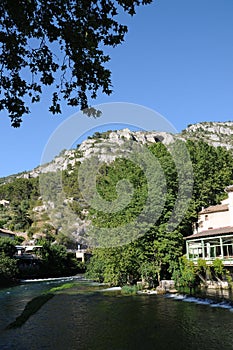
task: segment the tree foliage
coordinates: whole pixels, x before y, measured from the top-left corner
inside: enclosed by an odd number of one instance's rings
[[[186,145],[189,152],[193,167],[194,185],[191,200],[186,213],[178,227],[174,230],[169,231],[166,225],[172,213],[177,196],[179,184],[176,167],[171,155],[162,143],[153,144],[150,149],[159,161],[166,179],[167,187],[165,204],[162,214],[151,229],[136,241],[119,248],[109,248],[94,251],[94,255],[88,268],[89,274],[105,281],[111,281],[118,284],[129,283],[138,278],[145,280],[151,285],[158,283],[160,279],[175,276],[180,285],[193,287],[198,281],[197,271],[190,262],[180,258],[183,253],[183,237],[191,234],[193,221],[197,220],[197,214],[201,207],[217,204],[224,196],[224,188],[233,182],[233,163],[232,154],[222,147],[216,148],[201,141],[199,142],[187,141]],[[135,209],[143,207],[146,195],[146,183],[141,172],[135,173],[136,168],[131,166],[130,162],[125,162],[117,159],[112,166],[105,167],[97,181],[101,195],[111,200],[115,198],[114,188],[122,173],[130,179],[134,179],[133,185],[139,184],[140,190],[136,186],[135,194],[139,193],[139,200],[132,204],[126,217],[127,210],[122,213],[107,214],[107,221],[104,213],[90,212],[94,216],[94,220],[101,225],[106,221],[108,226],[119,224],[123,224],[134,217]],[[124,172],[119,165],[124,162]],[[136,257],[133,263],[130,256]],[[135,178],[129,175],[133,171]],[[188,177],[183,181],[189,181]],[[121,261],[125,261],[124,266]],[[138,177],[136,182],[136,174]],[[131,274],[133,278],[129,278]]]
[[[0,83],[1,91],[0,110],[7,109],[13,127],[18,127],[22,121],[22,116],[30,112],[29,103],[39,102],[43,91],[43,86],[53,86],[52,100],[49,109],[53,114],[61,113],[60,100],[65,99],[68,105],[79,106],[83,109],[88,108],[88,97],[96,99],[99,88],[105,94],[111,94],[111,71],[104,66],[110,59],[109,55],[105,54],[104,47],[109,46],[114,47],[123,42],[128,27],[117,22],[117,14],[123,10],[130,15],[134,15],[137,6],[151,3],[153,0],[94,0],[90,1],[82,0],[64,0],[60,1],[42,0],[1,0],[0,5]]]
[[[14,281],[18,274],[17,264],[15,259],[13,259],[8,256],[4,254],[0,253],[0,286],[5,286],[10,284]]]
[[[79,272],[83,272],[84,268],[83,264],[77,261],[77,260],[73,255],[68,253],[66,248],[63,244],[51,243],[45,240],[42,242],[42,249],[40,253],[41,263],[40,269],[39,271],[39,275],[50,277],[51,276],[60,276],[71,275],[75,274]]]
[[[191,201],[190,202],[185,215],[179,227],[181,233],[185,236],[189,235],[192,230],[192,223],[196,222],[198,218],[198,212],[204,207],[218,204],[222,199],[226,198],[225,188],[233,183],[233,160],[232,153],[223,147],[218,147],[216,148],[203,141],[194,141],[188,140],[186,144],[192,162],[194,182]]]
[[[197,283],[197,279],[198,279],[195,266],[193,262],[188,260],[185,256],[181,256],[179,260],[179,268],[174,271],[173,278],[174,278],[177,285],[181,287],[185,287],[194,288]]]
[[[14,240],[7,238],[0,238],[0,286],[4,286],[12,283],[17,276],[18,272],[16,260],[13,257],[16,251],[15,244],[16,243]]]
[[[98,248],[94,250],[93,255],[87,267],[87,275],[88,277],[98,281],[108,283],[112,285],[123,285],[137,281],[140,277],[139,269],[141,261],[141,256],[138,255],[138,252],[132,244],[121,247],[117,247],[105,249],[106,248]]]
[[[0,254],[4,254],[6,256],[10,258],[14,258],[13,257],[16,252],[15,243],[15,241],[9,238],[0,238]]]
[[[29,229],[33,221],[31,215],[31,209],[35,203],[39,196],[38,179],[34,178],[17,178],[13,181],[5,184],[0,185],[0,199],[9,200],[9,207],[0,206],[0,227],[6,227],[12,230],[24,230]]]
[[[12,181],[12,182],[4,184],[0,186],[0,199],[4,199],[17,204],[24,200],[24,201],[31,200],[31,201],[37,199],[39,195],[38,180],[38,178],[28,178],[30,179],[22,178],[17,178]]]

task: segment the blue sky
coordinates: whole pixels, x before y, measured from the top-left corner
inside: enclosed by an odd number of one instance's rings
[[[170,121],[179,132],[189,124],[204,121],[224,121],[233,120],[233,0],[157,0],[151,5],[139,8],[135,17],[131,19],[124,15],[120,19],[129,26],[129,32],[126,36],[125,43],[115,49],[107,49],[111,56],[109,67],[112,71],[112,78],[114,93],[109,97],[100,94],[94,104],[117,102],[126,102],[142,105],[158,112]],[[39,164],[43,150],[50,136],[59,125],[78,110],[74,108],[63,107],[63,114],[55,116],[48,114],[49,96],[45,95],[40,104],[32,106],[30,116],[25,116],[22,126],[18,129],[11,128],[8,118],[4,112],[1,113],[0,124],[0,176],[4,176],[22,171],[31,169]],[[85,122],[80,117],[80,123]]]

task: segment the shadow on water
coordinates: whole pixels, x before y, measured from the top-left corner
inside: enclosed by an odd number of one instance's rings
[[[16,328],[21,326],[29,319],[31,315],[35,314],[45,303],[53,297],[54,297],[54,294],[48,293],[49,294],[44,294],[40,296],[34,298],[30,301],[27,304],[21,315],[17,317],[15,321],[9,324],[6,328],[7,329]]]
[[[5,329],[9,329],[21,327],[30,317],[40,310],[43,305],[45,304],[57,294],[61,293],[78,294],[84,293],[93,292],[100,289],[99,285],[94,283],[90,285],[90,282],[85,283],[85,281],[80,282],[76,281],[74,282],[70,282],[61,284],[57,286],[51,288],[47,291],[40,295],[35,297],[27,303],[24,309],[20,315],[16,317],[15,321],[11,322]],[[101,287],[102,289],[102,284]]]

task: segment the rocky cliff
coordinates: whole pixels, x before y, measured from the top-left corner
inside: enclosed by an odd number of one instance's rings
[[[179,136],[164,132],[160,132],[152,131],[151,132],[141,131],[134,132],[126,128],[122,130],[110,131],[102,133],[97,133],[93,138],[91,137],[81,143],[77,149],[68,150],[64,151],[51,162],[47,164],[39,166],[31,171],[24,174],[20,174],[20,177],[37,177],[42,173],[55,172],[59,170],[65,170],[69,165],[73,166],[76,161],[83,162],[83,160],[89,158],[94,155],[98,156],[99,160],[108,163],[114,160],[119,153],[123,145],[127,141],[135,141],[142,144],[149,144],[157,142],[161,142],[167,145],[175,140],[173,139]]]
[[[172,142],[176,139],[189,140],[187,139],[202,140],[216,147],[218,146],[222,146],[233,150],[233,122],[228,122],[206,122],[190,125],[179,134],[170,134],[165,132],[149,131],[131,131],[127,129],[97,133],[93,136],[82,142],[80,146],[75,151],[74,149],[64,151],[50,163],[45,165],[40,166],[27,173],[19,176],[30,177],[36,177],[41,173],[54,172],[66,169],[69,165],[73,166],[77,160],[78,161],[82,162],[83,160],[92,156],[93,155],[97,155],[101,161],[110,162],[114,160],[125,141],[135,141],[142,144],[149,144],[157,142],[161,142],[166,145]]]
[[[131,131],[127,129],[113,131],[109,131],[101,133],[97,132],[93,136],[82,142],[77,149],[64,150],[49,163],[44,165],[41,165],[31,171],[12,176],[9,177],[9,181],[12,181],[15,177],[22,177],[26,178],[39,176],[42,173],[55,172],[59,170],[64,170],[74,165],[76,161],[82,162],[84,160],[94,155],[98,155],[99,160],[109,163],[115,159],[125,141],[135,141],[142,144],[149,144],[157,142],[161,142],[167,145],[176,139],[189,140],[187,139],[198,140],[202,140],[215,147],[222,146],[233,151],[233,122],[230,121],[226,122],[204,122],[190,125],[179,134],[170,134],[165,132],[149,131]],[[8,182],[8,178],[7,176],[1,183]]]
[[[182,132],[179,136],[184,137],[182,138],[186,139],[202,140],[216,147],[220,146],[225,147],[228,149],[233,149],[233,122],[229,121],[227,122],[206,122],[190,125],[184,130]]]

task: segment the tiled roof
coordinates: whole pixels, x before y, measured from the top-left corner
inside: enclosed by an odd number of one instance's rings
[[[186,239],[192,239],[204,237],[220,235],[225,234],[229,234],[233,233],[233,226],[226,226],[228,227],[223,227],[215,229],[211,229],[203,231],[199,233],[193,234],[187,237],[184,238]]]
[[[198,213],[200,214],[204,214],[218,212],[227,211],[228,209],[228,204],[218,204],[220,205],[210,206],[204,209],[200,212]]]
[[[7,229],[0,228],[0,233],[12,235],[15,235],[15,233]]]

